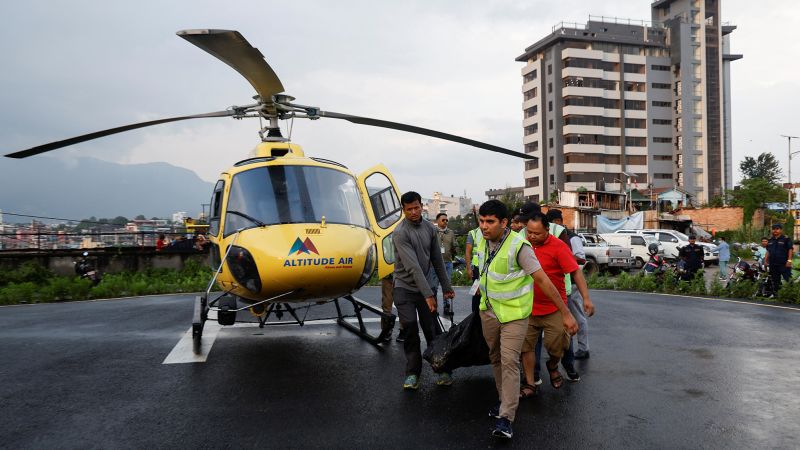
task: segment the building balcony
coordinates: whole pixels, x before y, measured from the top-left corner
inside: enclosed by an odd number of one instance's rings
[[[576,172],[583,173],[604,173],[617,174],[621,173],[622,169],[620,164],[585,163],[567,163],[562,166],[565,173],[572,173]]]
[[[647,119],[647,111],[645,110],[625,110],[625,118],[640,119]]]
[[[626,91],[624,95],[624,99],[627,100],[638,100],[645,101],[648,99],[647,94],[647,92],[627,91]]]
[[[615,155],[621,155],[621,146],[609,146],[597,144],[565,144],[563,147],[563,153],[591,153]]]
[[[603,56],[603,52],[598,50],[593,50],[573,48],[567,48],[562,50],[561,55],[562,55],[562,59],[571,57],[574,58],[582,58],[598,60],[602,60]]]
[[[594,69],[575,67],[567,67],[562,69],[562,78],[570,76],[580,77],[595,78],[602,78],[605,72],[600,69]]]
[[[523,93],[533,89],[539,86],[539,81],[540,80],[536,79],[525,83],[523,83],[521,91]]]

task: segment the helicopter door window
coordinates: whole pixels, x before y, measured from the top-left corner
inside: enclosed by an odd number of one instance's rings
[[[216,236],[219,232],[219,228],[220,222],[222,197],[224,189],[224,180],[219,180],[214,189],[211,200],[210,209],[209,230],[209,234]]]
[[[380,227],[385,229],[389,227],[400,219],[402,208],[396,193],[389,179],[383,173],[375,173],[366,178],[365,183],[367,188],[372,209],[377,222]]]

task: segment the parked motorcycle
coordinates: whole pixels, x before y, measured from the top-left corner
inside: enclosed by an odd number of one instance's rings
[[[97,285],[101,282],[101,277],[99,272],[92,264],[89,260],[88,256],[88,252],[83,252],[82,257],[79,261],[75,262],[75,271],[78,276],[83,279],[87,279],[91,281],[93,285]]]

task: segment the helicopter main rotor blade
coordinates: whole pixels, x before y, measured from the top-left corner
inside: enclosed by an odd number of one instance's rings
[[[428,136],[451,141],[487,150],[521,158],[534,160],[539,158],[524,153],[489,144],[455,135],[411,125],[377,119],[324,111],[318,111],[318,116],[346,120],[352,123],[392,129],[414,133]]]
[[[279,78],[265,60],[263,54],[249,43],[238,31],[229,30],[205,29],[180,30],[176,34],[230,66],[245,78],[251,84],[267,107],[269,112],[274,114],[275,110],[272,98],[275,94],[281,93],[285,90]]]
[[[236,111],[231,110],[222,111],[193,115],[168,118],[136,123],[91,133],[26,149],[5,155],[6,157],[19,159],[25,158],[83,142],[115,134],[140,128],[166,123],[184,120],[203,118],[226,117],[235,115]]]

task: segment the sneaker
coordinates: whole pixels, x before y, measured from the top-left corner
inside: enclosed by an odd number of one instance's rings
[[[497,421],[492,431],[492,436],[507,439],[511,439],[513,435],[512,425],[510,421],[504,417],[500,417]]]
[[[437,377],[436,384],[440,386],[451,386],[453,382],[453,379],[450,373],[444,372]]]
[[[501,402],[497,402],[496,405],[489,409],[489,417],[497,419],[501,419],[499,411],[501,404]]]
[[[542,380],[537,372],[534,375],[534,386],[538,386],[542,384]]]
[[[403,329],[400,329],[397,337],[395,340],[396,342],[403,343],[405,340],[405,334]]]
[[[577,350],[574,355],[574,359],[578,360],[583,359],[587,359],[591,356],[588,350],[587,351],[581,350]]]
[[[406,390],[417,390],[419,387],[419,380],[417,375],[410,375],[408,376],[407,376],[403,384],[403,389]]]
[[[576,382],[580,380],[580,378],[579,374],[575,369],[573,366],[565,366],[566,376],[567,379],[572,382]]]

